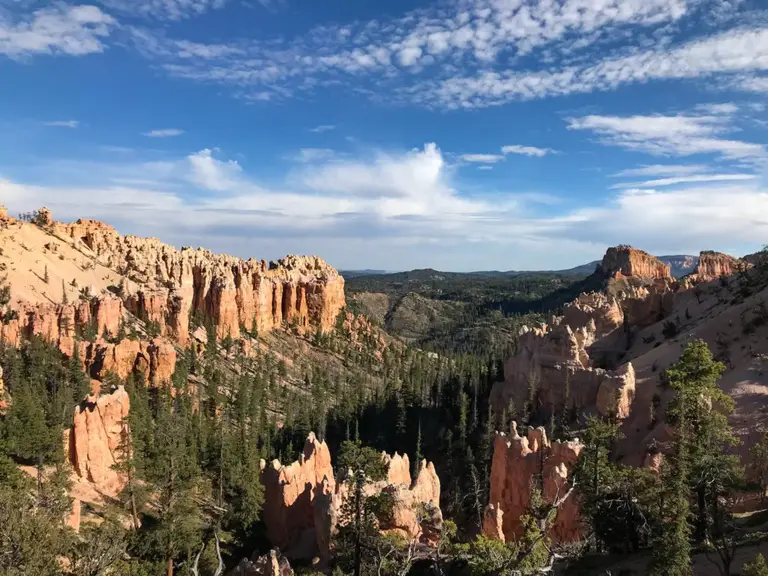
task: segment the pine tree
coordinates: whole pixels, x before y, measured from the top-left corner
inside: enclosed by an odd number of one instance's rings
[[[50,281],[50,278],[47,265],[45,265],[44,272],[43,280],[47,285]]]
[[[768,566],[764,557],[761,553],[758,553],[756,557],[751,562],[744,564],[742,571],[744,576],[768,576]]]
[[[65,282],[62,278],[62,304],[67,306],[69,302],[66,287]]]
[[[684,413],[682,414],[678,426],[678,436],[676,440],[674,453],[665,460],[662,469],[661,483],[663,487],[661,513],[661,527],[652,545],[653,554],[649,572],[651,576],[692,576],[690,535],[691,531],[688,519],[690,491],[688,484],[688,440],[685,435],[687,431]]]
[[[725,368],[722,363],[714,361],[710,350],[704,341],[698,340],[690,343],[684,351],[678,363],[669,369],[664,375],[671,388],[676,391],[676,397],[670,408],[670,417],[679,420],[678,428],[686,427],[681,436],[688,442],[686,450],[690,460],[687,469],[689,486],[695,497],[695,539],[713,546],[727,574],[730,569],[735,546],[732,539],[730,503],[743,478],[743,473],[737,456],[728,453],[738,442],[728,422],[728,415],[733,411],[734,401],[718,387],[718,381]]]
[[[422,446],[422,442],[421,419],[419,419],[418,424],[416,443],[414,454],[413,470],[412,475],[412,479],[415,481],[417,477],[420,470],[422,459],[423,461]]]
[[[351,471],[351,489],[344,499],[342,506],[339,538],[340,550],[349,549],[351,557],[354,576],[361,576],[364,552],[370,549],[366,541],[378,533],[373,516],[376,502],[366,496],[364,488],[368,481],[380,481],[386,477],[386,468],[379,453],[374,449],[362,445],[358,442],[344,442],[340,448],[339,463],[342,469]]]

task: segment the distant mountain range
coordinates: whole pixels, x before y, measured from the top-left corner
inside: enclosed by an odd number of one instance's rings
[[[398,272],[389,272],[382,270],[367,269],[359,270],[343,270],[339,272],[347,279],[369,276],[402,276],[402,280],[411,280],[444,279],[448,277],[468,276],[493,277],[511,277],[529,274],[552,274],[562,276],[588,276],[594,272],[600,262],[600,259],[568,269],[560,270],[553,270],[519,271],[515,270],[503,271],[494,270],[490,271],[478,271],[462,273],[458,272],[443,272],[431,269],[422,269]],[[663,262],[670,265],[671,273],[674,277],[679,278],[693,272],[698,262],[698,256],[688,255],[664,255],[657,258]]]

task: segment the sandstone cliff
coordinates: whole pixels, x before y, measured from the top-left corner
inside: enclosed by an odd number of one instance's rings
[[[563,498],[570,492],[572,482],[571,471],[583,447],[578,441],[564,442],[549,442],[543,428],[530,429],[526,438],[517,435],[517,425],[513,422],[510,434],[498,433],[495,440],[490,483],[489,505],[485,512],[483,532],[486,536],[507,541],[518,539],[522,536],[521,516],[529,510],[531,498],[532,483],[540,473],[543,483],[542,496],[549,505]],[[583,536],[578,497],[572,492],[558,508],[557,516],[550,530],[551,537],[558,542],[577,541]]]
[[[698,263],[694,271],[689,275],[682,279],[686,287],[701,283],[710,282],[718,279],[718,278],[731,276],[743,269],[752,266],[747,261],[738,259],[730,255],[712,251],[701,251]]]
[[[167,334],[184,346],[189,338],[189,319],[196,316],[204,322],[210,319],[219,337],[239,338],[242,330],[268,331],[284,323],[293,324],[302,329],[316,329],[326,331],[333,327],[338,314],[345,304],[343,279],[336,270],[317,257],[289,256],[276,262],[248,260],[213,253],[204,249],[183,248],[179,250],[156,239],[121,236],[110,226],[90,220],[80,220],[71,224],[55,224],[53,229],[59,235],[69,238],[75,246],[89,253],[101,263],[131,279],[125,298],[126,307],[135,315],[158,323],[163,334]]]
[[[270,541],[290,558],[309,559],[317,556],[324,562],[329,559],[332,539],[342,519],[340,515],[343,501],[348,489],[347,482],[335,480],[328,447],[310,433],[300,459],[285,467],[276,460],[269,464],[262,461],[261,481],[265,488],[264,519]],[[442,516],[439,509],[440,483],[433,465],[425,461],[421,463],[417,478],[412,482],[408,456],[381,454],[389,472],[385,481],[367,484],[365,489],[368,497],[386,491],[393,497],[394,506],[390,514],[378,519],[381,531],[392,531],[412,540],[418,540],[428,545],[434,544],[439,537]]]
[[[657,279],[672,279],[669,266],[646,252],[624,245],[609,248],[598,268],[598,272],[606,277],[616,278],[625,277],[638,277],[652,280]]]

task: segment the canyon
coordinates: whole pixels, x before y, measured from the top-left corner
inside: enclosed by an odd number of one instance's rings
[[[293,335],[287,346],[297,349],[291,364],[312,352],[313,342],[332,332],[356,355],[369,354],[365,370],[386,366],[386,350],[402,352],[406,344],[389,338],[371,319],[347,307],[343,276],[317,256],[290,256],[274,262],[241,259],[192,248],[177,249],[158,240],[119,235],[111,226],[90,220],[58,224],[47,210],[40,210],[36,224],[15,219],[0,210],[0,270],[7,277],[11,298],[1,311],[0,339],[16,348],[35,335],[56,346],[70,361],[77,361],[92,379],[90,394],[77,405],[63,439],[66,457],[72,469],[74,503],[67,522],[77,528],[85,516],[81,504],[97,507],[120,493],[127,479],[116,469],[124,457],[131,401],[125,385],[106,386],[113,376],[122,381],[145,382],[150,389],[168,387],[181,360],[197,362],[211,345],[223,347],[217,358],[232,374],[243,375],[246,369],[231,361],[230,344],[247,358],[272,353],[263,336]],[[749,274],[762,260],[703,251],[690,275],[674,279],[670,266],[644,251],[627,246],[609,248],[593,274],[583,281],[584,290],[544,322],[531,322],[514,334],[515,351],[503,361],[503,376],[489,387],[493,413],[530,417],[523,434],[515,423],[494,435],[485,508],[478,507],[483,535],[505,542],[519,541],[537,477],[544,501],[558,509],[548,533],[556,544],[577,542],[585,536],[577,489],[573,489],[573,470],[584,447],[577,437],[553,438],[540,426],[557,414],[570,414],[575,424],[591,414],[616,420],[623,435],[614,448],[622,462],[658,471],[670,430],[661,417],[673,396],[660,377],[678,358],[686,343],[701,337],[727,366],[721,385],[737,405],[730,421],[741,442],[736,450],[749,465],[749,451],[767,422],[759,408],[768,398],[764,340],[768,337],[765,285],[746,290]],[[296,462],[261,461],[258,479],[265,491],[262,518],[268,539],[277,552],[241,562],[241,573],[288,573],[287,560],[331,565],[334,538],[343,523],[342,506],[349,493],[349,471],[334,469],[329,445],[310,432]],[[419,461],[414,468],[407,454],[381,452],[387,479],[366,484],[366,496],[389,495],[394,507],[376,520],[379,529],[427,550],[436,550],[444,533],[441,493],[440,462]],[[0,413],[13,404],[0,376]],[[201,395],[200,376],[176,384]],[[307,379],[269,384],[283,390],[308,383]],[[442,358],[434,351],[419,356],[425,365]],[[279,431],[283,415],[271,415]],[[350,363],[355,356],[342,356],[339,363]],[[286,356],[273,359],[289,366]]]

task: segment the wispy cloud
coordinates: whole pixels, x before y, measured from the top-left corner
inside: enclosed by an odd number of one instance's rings
[[[80,122],[76,120],[63,120],[61,121],[50,121],[42,123],[46,126],[53,127],[60,127],[69,128],[73,129],[79,126]]]
[[[335,156],[336,152],[332,149],[326,148],[304,148],[299,150],[299,152],[296,158],[299,162],[306,163],[315,162],[329,159]]]
[[[87,5],[75,6],[68,6],[64,4],[57,4],[53,7],[40,9],[15,21],[6,17],[0,12],[0,53],[12,58],[23,58],[42,54],[80,56],[104,51],[106,47],[104,41],[110,34],[117,23],[113,18],[96,7]]]
[[[542,148],[530,146],[514,145],[506,145],[502,147],[502,153],[505,155],[514,154],[537,157],[542,157],[555,152],[555,151],[549,148]]]
[[[681,184],[734,181],[753,180],[758,176],[754,174],[710,174],[707,175],[679,176],[652,180],[640,182],[619,183],[611,186],[611,189],[629,189],[652,188],[673,186]]]
[[[616,42],[630,26],[649,30],[674,23],[693,14],[709,10],[721,0],[603,0],[593,3],[576,0],[513,2],[494,0],[459,0],[412,11],[399,18],[317,27],[305,35],[291,40],[272,40],[265,42],[238,40],[216,45],[216,50],[205,50],[199,44],[195,50],[184,49],[179,41],[160,34],[148,42],[149,31],[134,29],[137,47],[149,57],[162,60],[162,67],[172,75],[193,80],[233,85],[241,91],[283,97],[300,90],[312,90],[324,84],[337,83],[342,73],[352,78],[373,77],[380,85],[392,87],[392,81],[399,79],[408,86],[399,95],[428,105],[454,107],[474,104],[481,105],[513,98],[547,95],[546,78],[558,72],[485,72],[474,80],[457,76],[462,70],[518,68],[516,59],[545,50],[570,58],[572,54],[583,52],[604,42]],[[435,80],[414,84],[410,80],[426,73]],[[509,74],[508,85],[498,85]],[[562,73],[573,76],[575,68]],[[591,75],[585,71],[582,83]],[[381,95],[380,90],[368,92]],[[524,81],[518,82],[519,73]]]
[[[500,154],[496,153],[491,154],[487,153],[476,153],[464,154],[459,157],[465,162],[472,163],[492,164],[504,161],[508,155],[512,154],[517,155],[521,155],[533,157],[542,157],[556,152],[549,148],[540,148],[531,146],[515,145],[506,145],[501,148]]]
[[[167,129],[160,129],[152,130],[143,134],[145,136],[153,138],[160,138],[173,137],[178,136],[184,134],[184,131],[180,129],[169,128]]]
[[[568,128],[572,130],[584,130],[593,132],[598,135],[603,143],[628,149],[657,155],[688,156],[699,154],[712,154],[729,159],[766,158],[765,145],[720,137],[732,130],[730,114],[714,115],[677,114],[673,116],[654,115],[646,116],[639,115],[626,117],[593,115],[569,119]]]
[[[614,177],[631,177],[654,176],[677,175],[682,175],[699,173],[708,171],[709,167],[705,165],[683,165],[656,164],[652,165],[645,165],[638,168],[628,169],[623,170],[612,175]]]
[[[162,20],[180,20],[204,14],[210,10],[219,9],[225,5],[227,0],[100,0],[100,3],[110,10],[136,16],[152,18]]]
[[[439,105],[450,108],[472,108],[497,105],[516,100],[527,100],[578,93],[612,90],[624,85],[642,83],[658,80],[685,79],[704,77],[716,74],[730,74],[768,70],[768,28],[737,28],[710,37],[689,42],[678,46],[637,52],[626,56],[608,58],[591,65],[554,68],[531,71],[484,71],[474,76],[456,76],[443,80],[423,83],[408,91],[409,96],[426,105],[432,106]],[[737,89],[746,84],[734,76],[730,87]]]
[[[320,125],[310,129],[309,131],[315,133],[321,133],[330,131],[335,130],[336,126],[334,125]]]
[[[504,154],[465,154],[460,157],[466,162],[475,163],[482,163],[489,164],[498,162],[504,160]]]

